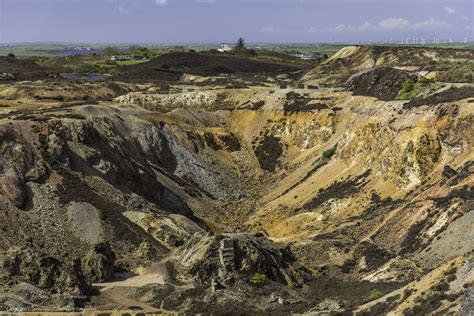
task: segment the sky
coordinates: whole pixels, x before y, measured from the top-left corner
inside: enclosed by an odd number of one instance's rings
[[[474,0],[0,0],[0,43],[49,42],[98,43],[208,43],[233,42],[241,36],[249,43],[379,42],[424,40],[432,42],[434,38],[457,41],[474,40]]]

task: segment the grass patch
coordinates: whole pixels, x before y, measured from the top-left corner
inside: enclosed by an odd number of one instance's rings
[[[147,61],[143,60],[124,60],[122,61],[116,61],[116,64],[119,66],[126,66],[138,64],[139,64]]]
[[[369,292],[368,297],[369,301],[375,300],[380,298],[384,295],[383,294],[380,290],[376,289],[374,289]]]

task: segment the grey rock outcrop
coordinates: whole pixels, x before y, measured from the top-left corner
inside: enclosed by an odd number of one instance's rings
[[[89,281],[94,282],[105,282],[110,280],[113,278],[114,272],[115,255],[110,247],[110,245],[106,243],[102,243],[94,246],[86,255],[81,261],[81,265],[84,275]]]
[[[72,267],[66,264],[53,257],[34,253],[29,249],[16,249],[12,249],[8,252],[3,264],[3,271],[7,273],[9,277],[19,282],[24,282],[32,284],[41,289],[57,292],[68,293],[78,295],[89,294],[92,289],[76,262]]]
[[[243,233],[239,234],[229,234],[210,236],[198,236],[189,242],[190,246],[184,247],[180,250],[181,263],[192,276],[201,283],[208,283],[213,279],[223,284],[230,285],[241,282],[247,283],[250,278],[257,273],[263,274],[269,279],[282,284],[297,284],[309,275],[305,269],[296,263],[291,252],[288,248],[272,242],[260,233]]]
[[[14,168],[10,168],[5,171],[3,178],[1,182],[1,189],[5,198],[11,202],[15,206],[20,208],[23,205],[25,197],[24,187],[24,183],[22,175],[17,172]]]

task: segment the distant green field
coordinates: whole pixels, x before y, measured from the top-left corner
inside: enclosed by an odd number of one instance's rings
[[[252,47],[258,48],[275,52],[294,55],[301,54],[309,56],[316,56],[325,54],[330,55],[336,52],[347,45],[315,44],[265,44],[261,45],[256,45]]]
[[[116,61],[116,64],[120,66],[126,66],[142,63],[146,61],[143,60],[127,60],[123,61]]]
[[[7,45],[9,46],[4,45],[0,45],[0,56],[5,56],[11,53],[15,54],[17,56],[39,56],[46,57],[53,56],[62,55],[64,51],[64,47],[53,45]]]

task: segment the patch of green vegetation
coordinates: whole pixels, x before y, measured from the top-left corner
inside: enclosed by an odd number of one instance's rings
[[[125,60],[121,61],[116,61],[116,64],[119,66],[126,66],[138,64],[145,62],[145,60]]]
[[[322,157],[323,160],[328,160],[332,158],[336,151],[337,147],[338,146],[334,146],[334,147],[330,149],[323,152]]]
[[[402,87],[397,96],[397,99],[401,100],[405,100],[414,98],[415,96],[414,89],[415,91],[415,84],[413,80],[409,79],[408,79],[403,82]]]
[[[120,54],[119,53],[120,51],[118,47],[112,46],[108,46],[104,48],[105,54],[109,56],[114,55]]]
[[[397,100],[409,100],[417,98],[426,93],[430,89],[432,85],[432,81],[426,79],[420,78],[416,83],[412,80],[409,79],[404,81],[401,89],[396,97]]]
[[[334,146],[334,147],[323,152],[321,157],[319,161],[316,163],[315,167],[318,168],[319,168],[325,165],[329,162],[336,152],[337,146]]]
[[[12,58],[16,58],[15,54],[11,52],[6,56]]]
[[[383,294],[380,290],[376,289],[374,289],[370,291],[368,295],[368,298],[370,301],[378,299],[383,296]]]
[[[250,280],[250,282],[252,285],[260,288],[261,287],[266,283],[266,279],[267,279],[265,274],[255,273]]]
[[[405,80],[402,85],[402,93],[409,93],[413,91],[415,86],[415,84],[413,80],[407,79],[409,80]]]
[[[329,58],[328,54],[325,53],[321,56],[316,57],[316,61],[319,63],[321,63],[325,61]]]
[[[75,67],[68,67],[76,74],[83,74],[96,73],[100,73],[100,66],[93,64],[80,64]]]

